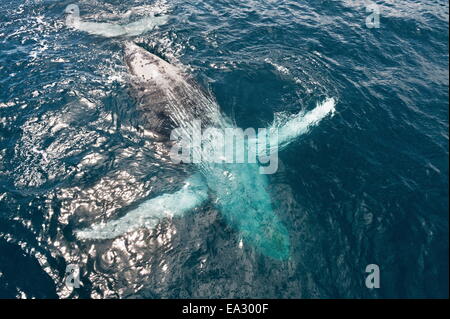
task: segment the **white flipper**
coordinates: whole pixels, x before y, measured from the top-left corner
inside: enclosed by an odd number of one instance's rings
[[[168,16],[160,16],[156,17],[154,16],[146,17],[134,22],[124,25],[108,23],[86,22],[81,20],[79,13],[78,5],[72,4],[66,7],[65,11],[68,15],[66,18],[66,24],[78,30],[86,32],[93,35],[97,35],[110,38],[112,37],[127,36],[136,36],[147,32],[160,25],[166,24],[168,20]]]
[[[184,186],[178,191],[172,194],[164,194],[158,197],[145,201],[135,209],[129,212],[124,216],[118,219],[104,223],[95,224],[88,228],[74,232],[79,239],[110,239],[132,231],[142,227],[153,229],[163,218],[179,216],[192,209],[202,204],[208,197],[208,187],[204,182],[200,174],[195,174],[185,181]]]
[[[334,98],[327,98],[324,102],[318,103],[314,109],[308,112],[300,112],[283,121],[275,121],[268,129],[269,133],[277,132],[277,140],[270,140],[271,147],[277,147],[279,152],[284,149],[293,141],[300,136],[307,133],[309,129],[318,124],[323,119],[329,115],[333,115],[335,112],[335,108],[336,102]],[[271,133],[270,135],[271,139],[273,137]]]
[[[283,125],[279,128],[278,135],[278,141],[280,149],[283,148],[293,141],[299,136],[304,134],[308,132],[310,128],[318,124],[324,118],[329,115],[334,115],[336,102],[334,98],[328,98],[323,102],[317,105],[314,109],[306,113],[301,112],[297,114]]]

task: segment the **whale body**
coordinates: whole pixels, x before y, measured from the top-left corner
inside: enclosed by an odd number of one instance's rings
[[[260,173],[260,165],[256,163],[218,163],[202,161],[194,164],[198,172],[185,182],[180,191],[172,194],[165,194],[146,201],[123,217],[112,221],[93,225],[76,233],[79,239],[101,239],[112,238],[144,226],[151,228],[155,227],[159,220],[166,217],[179,216],[210,199],[220,211],[224,218],[240,235],[244,243],[248,243],[264,255],[279,260],[284,260],[290,257],[290,243],[288,230],[273,210],[271,197],[268,191],[269,184],[267,176]],[[193,79],[181,70],[132,42],[126,42],[125,47],[125,62],[131,75],[131,84],[136,95],[138,105],[145,119],[145,127],[166,137],[175,127],[187,132],[204,127],[213,127],[222,129],[234,127],[232,121],[222,113],[215,99],[198,85]],[[278,149],[282,149],[334,111],[335,103],[334,99],[328,99],[309,112],[296,114],[281,124],[268,129],[277,129],[279,133]]]

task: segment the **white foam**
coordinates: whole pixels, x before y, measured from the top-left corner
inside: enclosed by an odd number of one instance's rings
[[[277,71],[286,75],[290,74],[290,70],[285,67],[278,64],[277,64],[270,59],[268,58],[266,58],[265,61],[266,62],[272,65]]]

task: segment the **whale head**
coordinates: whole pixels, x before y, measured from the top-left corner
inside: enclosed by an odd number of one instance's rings
[[[162,87],[168,86],[172,83],[184,81],[184,76],[181,71],[181,70],[172,65],[155,55],[149,52],[143,48],[132,42],[126,42],[124,46],[124,51],[125,61],[130,73],[134,77],[134,82],[138,82],[142,84],[150,85],[153,84]]]

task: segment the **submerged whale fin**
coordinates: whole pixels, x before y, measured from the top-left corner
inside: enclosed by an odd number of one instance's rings
[[[104,223],[95,224],[85,229],[75,231],[76,236],[80,239],[111,239],[132,231],[142,227],[146,227],[152,229],[164,218],[179,216],[192,209],[202,204],[208,197],[208,189],[201,175],[197,173],[186,180],[182,188],[177,192],[170,194],[166,194],[147,200],[121,218]]]
[[[137,21],[122,25],[110,23],[86,22],[81,20],[78,6],[74,4],[69,4],[64,11],[67,15],[66,20],[67,25],[81,31],[91,34],[105,37],[136,36],[147,32],[160,25],[166,24],[168,20],[168,16],[161,16],[155,17],[153,14],[149,17],[145,17]]]

